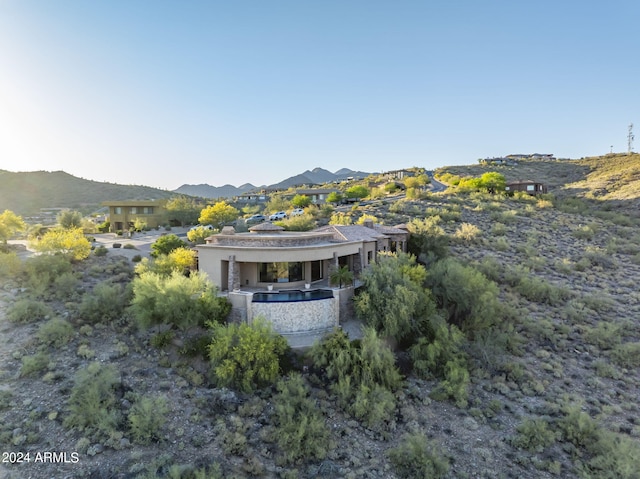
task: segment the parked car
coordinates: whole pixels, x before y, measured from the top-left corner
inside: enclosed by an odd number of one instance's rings
[[[291,216],[299,216],[304,214],[304,209],[302,208],[296,208],[291,212]]]
[[[264,215],[260,214],[254,214],[246,220],[246,223],[260,223],[266,221],[267,218]]]
[[[203,228],[207,230],[212,230],[215,228],[211,225],[196,225],[192,227],[191,226],[190,230],[195,230],[199,228]]]
[[[274,221],[283,219],[287,218],[287,216],[286,212],[282,211],[281,211],[270,215],[269,219],[270,221]]]

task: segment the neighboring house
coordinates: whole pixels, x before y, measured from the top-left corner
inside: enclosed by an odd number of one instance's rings
[[[507,183],[504,190],[508,193],[512,193],[518,191],[526,192],[531,195],[537,195],[547,193],[547,187],[542,183],[529,180],[519,180],[519,181]]]
[[[140,219],[144,221],[149,228],[155,228],[166,222],[166,211],[163,200],[129,200],[127,201],[111,201],[103,202],[102,205],[109,208],[110,231],[115,232],[128,230],[133,227],[136,219]]]
[[[250,192],[244,193],[236,197],[235,200],[238,203],[247,204],[251,204],[264,203],[268,202],[270,198],[268,194],[264,190],[259,192]]]
[[[345,302],[345,294],[352,294],[352,290],[328,289],[328,278],[333,268],[345,266],[357,277],[361,271],[374,261],[378,252],[400,250],[405,252],[409,233],[405,230],[378,225],[369,222],[365,225],[331,225],[307,232],[288,232],[268,221],[250,228],[250,233],[236,233],[233,227],[225,227],[220,234],[208,237],[205,244],[197,246],[199,270],[207,274],[209,278],[222,291],[226,291],[233,307],[232,319],[250,321],[258,314],[265,316],[279,333],[287,334],[327,329],[336,326]],[[309,298],[315,291],[321,296]]]
[[[310,189],[297,189],[296,192],[297,195],[304,195],[310,198],[312,204],[319,205],[326,203],[326,199],[328,195],[334,192],[339,194],[341,190],[329,188],[325,189],[317,188],[312,188]]]

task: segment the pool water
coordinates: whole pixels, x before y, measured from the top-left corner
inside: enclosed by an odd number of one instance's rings
[[[284,290],[268,292],[258,292],[253,294],[252,302],[288,302],[309,301],[333,298],[333,291],[326,289],[315,289],[313,290]]]

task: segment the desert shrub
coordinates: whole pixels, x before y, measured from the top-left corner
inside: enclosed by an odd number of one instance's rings
[[[563,439],[572,443],[577,446],[590,447],[597,441],[599,431],[599,427],[596,421],[590,417],[587,413],[581,411],[579,405],[568,405],[563,408],[563,416],[558,422],[558,427],[562,434]]]
[[[22,364],[20,372],[20,376],[23,377],[30,376],[40,372],[46,369],[50,360],[49,355],[43,352],[39,352],[35,354],[29,356],[25,356],[21,359]]]
[[[36,335],[39,341],[44,344],[56,347],[60,347],[68,343],[73,338],[74,330],[69,322],[61,318],[54,318],[41,325]]]
[[[131,297],[131,292],[128,287],[108,281],[104,281],[95,285],[92,291],[85,293],[79,306],[79,313],[84,321],[91,323],[108,323],[118,319],[122,316]]]
[[[34,300],[26,298],[23,298],[16,301],[10,308],[7,313],[7,319],[12,322],[19,323],[26,323],[33,322],[45,319],[53,314],[53,310],[46,304],[41,301]]]
[[[155,334],[150,338],[150,345],[158,349],[164,348],[170,344],[173,340],[175,335],[173,330],[169,329],[162,331]]]
[[[275,427],[274,438],[279,447],[284,463],[295,463],[304,460],[316,460],[325,458],[332,446],[331,433],[321,412],[314,401],[310,396],[310,392],[302,377],[298,374],[293,374],[286,380],[280,380],[277,384],[278,393],[274,396],[272,401],[274,410],[271,420]]]
[[[415,219],[408,224],[408,229],[411,234],[408,241],[408,251],[412,254],[422,263],[427,265],[432,263],[447,256],[449,252],[449,238],[446,234],[443,228],[439,226],[440,216],[432,216],[423,220]]]
[[[174,234],[170,234],[168,235],[162,236],[155,241],[151,246],[151,256],[155,258],[161,255],[168,255],[172,251],[179,248],[185,248],[189,245]]]
[[[77,276],[72,272],[66,272],[56,277],[53,281],[51,289],[52,294],[56,299],[65,300],[69,300],[75,296],[77,292],[79,281]]]
[[[476,242],[480,237],[482,232],[478,227],[472,224],[468,223],[461,223],[453,235],[455,239],[464,242]]]
[[[316,227],[316,223],[312,215],[307,214],[303,214],[305,215],[293,216],[285,220],[279,221],[274,224],[284,227],[286,231],[310,231]]]
[[[555,285],[535,276],[528,275],[521,278],[515,289],[521,295],[530,301],[552,305],[556,305],[569,299],[572,295],[571,291],[564,287]]]
[[[572,236],[578,239],[589,240],[593,239],[595,232],[590,226],[586,225],[579,225],[576,229],[572,231]]]
[[[133,288],[132,311],[135,319],[140,327],[147,327],[154,324],[171,324],[183,329],[204,324],[209,321],[223,321],[229,313],[231,307],[227,299],[217,296],[217,289],[202,273],[194,273],[187,277],[179,272],[174,271],[170,276],[165,276],[152,272],[145,272],[133,281]]]
[[[612,269],[617,267],[617,263],[615,259],[604,250],[597,247],[590,246],[585,249],[585,257],[589,262],[591,266],[598,266],[607,269]]]
[[[635,368],[640,367],[640,342],[629,342],[627,343],[619,344],[612,350],[611,355],[613,361],[620,366],[628,368]]]
[[[8,253],[0,252],[0,278],[8,278],[16,275],[21,269],[21,261],[15,253],[11,252]]]
[[[468,388],[470,381],[467,365],[467,358],[464,349],[466,345],[465,337],[455,325],[448,325],[444,319],[433,320],[431,334],[422,337],[411,347],[410,352],[415,372],[422,377],[434,377],[442,380],[434,393],[434,397],[451,398],[461,407],[466,406],[468,397]]]
[[[138,254],[139,255],[134,255],[131,259],[132,262],[137,263],[141,262],[143,258],[142,257],[142,256]]]
[[[604,430],[600,430],[596,442],[588,449],[591,454],[591,458],[578,467],[581,476],[587,479],[637,479],[638,475],[638,458],[640,458],[640,447],[636,441],[630,437]]]
[[[506,226],[502,223],[497,222],[492,225],[491,232],[492,236],[503,236],[506,234],[507,230]]]
[[[130,243],[128,243],[123,245],[123,249],[137,249],[136,246]]]
[[[556,439],[556,434],[550,429],[548,421],[539,418],[527,419],[520,424],[517,428],[517,434],[511,441],[514,446],[531,451],[541,452],[547,447],[553,444]]]
[[[180,247],[175,249],[169,253],[157,255],[154,259],[150,260],[146,258],[141,259],[135,267],[135,271],[139,276],[146,272],[153,272],[165,276],[171,275],[174,271],[186,275],[194,267],[196,255],[195,251],[187,248]]]
[[[100,245],[94,249],[94,255],[100,257],[107,255],[108,251],[108,250],[104,245]]]
[[[161,430],[166,420],[166,416],[170,410],[164,397],[149,398],[151,397],[143,397],[135,401],[128,415],[128,421],[130,433],[132,438],[135,443],[146,445],[158,441],[162,438],[161,434]]]
[[[584,334],[584,337],[586,341],[597,346],[601,349],[611,349],[620,344],[622,340],[622,335],[624,331],[624,325],[618,322],[600,321],[594,328],[587,327]]]
[[[388,450],[387,454],[399,477],[410,479],[416,479],[431,478],[436,479],[444,477],[447,473],[449,468],[449,462],[438,449],[433,442],[429,441],[423,433],[414,433],[406,435],[398,446]]]
[[[83,260],[89,256],[91,251],[91,244],[84,235],[82,228],[72,228],[68,229],[60,228],[55,228],[46,232],[40,239],[30,242],[30,246],[36,251],[49,255],[61,255],[73,261]]]
[[[116,394],[116,389],[120,384],[120,379],[117,370],[112,365],[104,365],[95,361],[77,372],[74,385],[67,403],[68,415],[64,421],[65,427],[85,430],[107,436],[116,429],[120,419],[117,406],[118,398]]]
[[[346,334],[341,330],[335,331],[313,346],[309,355],[315,367],[322,369],[330,383],[331,390],[335,393],[342,408],[359,419],[370,428],[380,428],[385,421],[390,420],[395,410],[395,396],[391,393],[400,387],[402,379],[395,363],[395,359],[392,352],[377,335],[374,329],[366,327],[362,340],[350,342]]]
[[[245,323],[239,324],[232,323],[225,326],[215,322],[210,322],[213,338],[209,347],[209,355],[216,383],[222,387],[231,387],[246,392],[250,392],[274,383],[280,374],[281,368],[281,360],[288,349],[287,341],[281,336],[274,332],[270,324],[261,318],[256,318],[249,324]]]
[[[27,287],[33,289],[36,295],[42,295],[46,294],[56,278],[65,273],[71,272],[72,266],[70,260],[62,255],[39,255],[28,258],[25,262],[25,282]]]
[[[555,208],[564,213],[583,214],[587,213],[589,206],[586,202],[579,198],[575,197],[567,197],[560,200],[556,200]]]
[[[432,265],[427,274],[426,285],[430,287],[438,304],[447,314],[447,319],[458,327],[471,337],[477,332],[483,330],[500,321],[501,313],[498,298],[498,287],[494,282],[489,280],[480,272],[472,267],[463,265],[452,258],[445,258]]]
[[[421,265],[417,264],[414,257],[406,254],[396,255],[379,255],[379,259],[361,274],[362,287],[361,292],[355,298],[355,309],[358,316],[384,336],[389,336],[401,340],[420,335],[425,328],[425,324],[429,316],[435,313],[435,305],[427,290],[423,286],[426,275],[426,269]]]
[[[490,280],[497,283],[501,282],[503,271],[503,266],[495,257],[491,255],[487,255],[479,262],[473,263],[473,267],[479,271]]]

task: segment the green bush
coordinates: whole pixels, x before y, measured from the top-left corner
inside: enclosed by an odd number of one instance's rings
[[[166,416],[169,412],[169,408],[164,397],[149,398],[151,397],[143,397],[134,403],[128,415],[129,430],[134,443],[147,445],[153,442],[157,442],[162,439],[161,430],[166,420]]]
[[[628,342],[616,346],[611,353],[612,358],[615,363],[623,367],[630,368],[635,368],[640,367],[640,342]]]
[[[255,318],[252,323],[232,324],[224,325],[212,322],[213,339],[209,347],[209,354],[216,383],[221,387],[232,387],[247,393],[274,383],[280,374],[281,368],[281,361],[288,348],[287,340],[273,331],[271,325],[261,318]]]
[[[156,334],[151,337],[150,342],[151,346],[156,348],[161,349],[169,345],[173,341],[174,337],[174,332],[170,329],[163,331]]]
[[[410,353],[416,373],[423,377],[435,377],[442,380],[432,395],[436,398],[452,398],[458,406],[465,407],[467,403],[470,380],[467,364],[467,359],[464,349],[466,345],[465,337],[455,325],[449,325],[442,319],[434,322],[432,334],[420,338],[416,344],[410,348]]]
[[[523,276],[515,289],[518,293],[530,301],[552,305],[556,305],[569,299],[573,295],[567,288],[555,285],[535,276]]]
[[[8,253],[0,252],[0,278],[7,278],[12,277],[18,274],[21,269],[21,261],[15,253],[11,252]]]
[[[109,281],[104,281],[95,285],[92,291],[85,293],[79,306],[79,314],[84,321],[91,323],[109,323],[120,318],[129,302],[131,297],[131,292],[129,288],[117,283]]]
[[[209,321],[224,321],[231,308],[230,304],[226,298],[217,296],[217,288],[201,273],[194,273],[187,277],[180,273],[174,271],[169,277],[152,272],[143,273],[133,281],[132,312],[139,326],[145,328],[155,324],[172,324],[182,329],[186,329],[193,326],[202,326]]]
[[[313,346],[309,354],[314,366],[323,370],[330,383],[330,389],[335,393],[342,408],[364,422],[367,427],[374,429],[382,427],[383,423],[391,419],[395,410],[395,398],[392,393],[400,387],[402,378],[395,364],[395,359],[392,352],[377,335],[374,329],[366,327],[362,340],[350,342],[346,334],[341,330],[335,331]]]
[[[22,359],[22,364],[20,372],[20,376],[23,377],[30,376],[40,372],[46,369],[50,360],[48,354],[43,352],[39,352],[30,356],[24,356]]]
[[[423,220],[415,219],[408,224],[408,229],[410,233],[408,244],[408,251],[416,257],[422,263],[428,265],[436,261],[445,257],[449,254],[449,238],[446,234],[443,228],[439,226],[440,216],[431,216]]]
[[[70,273],[72,269],[71,261],[66,257],[62,255],[56,255],[42,254],[44,255],[33,256],[27,259],[24,266],[25,278],[26,286],[32,290],[31,293],[36,296],[45,296],[49,294],[55,279],[66,273]]]
[[[53,310],[47,305],[41,301],[24,298],[16,301],[11,307],[7,313],[7,317],[9,321],[17,323],[26,323],[33,322],[45,319],[53,314]]]
[[[308,460],[312,461],[325,458],[332,447],[331,433],[322,414],[314,401],[310,396],[309,390],[300,374],[293,374],[286,380],[280,380],[277,385],[278,394],[274,396],[272,401],[274,410],[271,420],[275,428],[274,438],[279,447],[284,463],[295,463]]]
[[[121,384],[119,374],[114,366],[93,362],[85,368],[78,371],[75,378],[75,383],[67,403],[68,415],[64,421],[65,427],[94,432],[108,437],[110,433],[116,430],[120,417],[117,405],[118,399],[114,390]]]
[[[161,255],[168,255],[172,251],[179,248],[185,248],[189,245],[185,241],[181,240],[177,235],[173,234],[162,236],[155,241],[151,246],[151,256],[155,258]]]
[[[56,347],[60,347],[68,343],[73,338],[74,330],[69,322],[61,318],[54,318],[41,325],[36,335],[39,341],[44,344]]]
[[[556,439],[556,435],[549,427],[549,423],[543,419],[535,418],[537,419],[527,419],[520,424],[517,428],[517,436],[512,439],[512,444],[517,447],[531,451],[541,452],[547,447],[553,444]]]
[[[410,479],[436,479],[445,477],[449,469],[449,464],[435,445],[422,433],[407,434],[398,446],[388,450],[387,454],[399,477]]]
[[[439,306],[447,313],[448,320],[457,326],[471,338],[477,333],[499,322],[502,316],[498,295],[499,290],[496,284],[488,279],[481,273],[472,267],[463,265],[452,258],[445,258],[432,265],[428,271],[426,283],[431,289]]]
[[[107,255],[108,251],[108,250],[104,245],[100,245],[94,249],[94,255],[100,257]]]
[[[396,255],[379,255],[379,259],[361,274],[362,287],[360,293],[354,298],[356,314],[368,325],[374,328],[384,336],[389,336],[401,341],[422,334],[426,327],[426,321],[435,311],[435,304],[428,292],[423,285],[426,275],[426,269],[421,265],[417,264],[414,257],[406,254]]]
[[[464,242],[468,242],[472,243],[477,241],[481,236],[482,233],[479,227],[469,223],[462,223],[457,229],[454,234],[454,238],[460,241]]]

